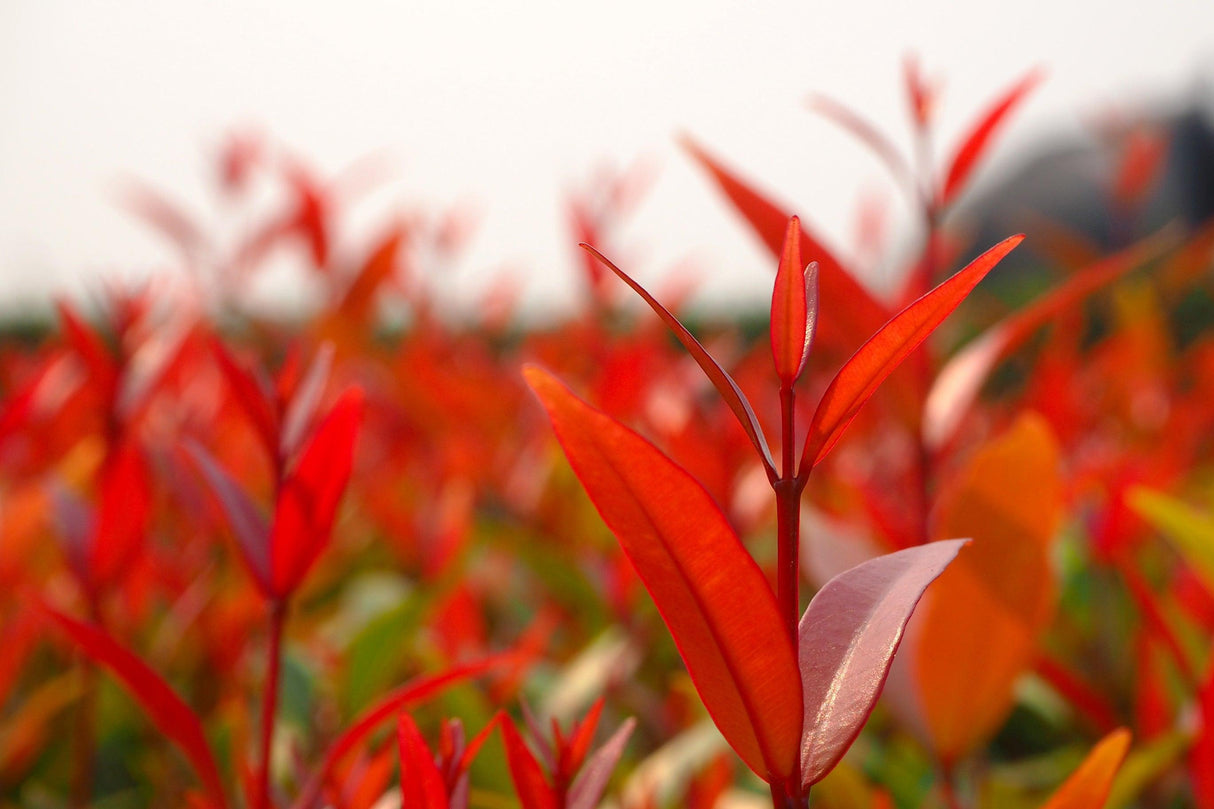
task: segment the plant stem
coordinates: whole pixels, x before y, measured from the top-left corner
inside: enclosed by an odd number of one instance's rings
[[[797,479],[795,467],[795,430],[794,415],[795,395],[790,384],[781,387],[780,395],[782,418],[782,475],[772,486],[776,494],[778,551],[777,566],[777,602],[786,629],[796,648],[799,601],[799,524],[800,496],[804,485]]]
[[[962,809],[962,805],[958,798],[954,785],[955,771],[951,765],[946,765],[941,768],[940,788],[946,809]]]
[[[269,780],[275,719],[277,712],[281,658],[282,636],[288,606],[284,599],[276,599],[271,603],[270,620],[270,633],[268,654],[267,675],[264,685],[261,724],[260,754],[257,774],[256,809],[267,809],[271,806],[269,798]]]
[[[84,809],[92,805],[95,767],[96,763],[96,744],[95,731],[99,684],[98,671],[92,660],[82,655],[80,659],[82,683],[82,692],[76,719],[76,735],[75,774],[72,789],[72,805]],[[87,592],[88,613],[93,624],[99,629],[105,629],[99,594],[89,585]]]
[[[807,790],[803,795],[796,796],[791,795],[786,791],[783,784],[773,783],[769,785],[771,792],[773,809],[808,809],[809,794]]]

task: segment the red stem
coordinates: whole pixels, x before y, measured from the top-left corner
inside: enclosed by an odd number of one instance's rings
[[[261,731],[259,765],[257,772],[257,786],[255,806],[259,809],[270,809],[269,780],[275,720],[277,711],[280,675],[282,638],[287,610],[286,600],[276,600],[271,603],[267,677],[264,686],[261,720]]]
[[[945,805],[947,809],[963,809],[962,805],[958,798],[954,784],[954,777],[955,773],[953,767],[946,765],[941,770],[940,788]]]
[[[778,549],[777,572],[777,602],[786,629],[796,648],[799,601],[799,518],[800,496],[804,485],[796,477],[794,446],[795,442],[794,423],[795,394],[790,386],[782,386],[780,393],[782,417],[782,475],[772,486],[776,496]]]

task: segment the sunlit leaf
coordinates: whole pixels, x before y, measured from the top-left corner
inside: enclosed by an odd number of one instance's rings
[[[829,453],[860,409],[882,383],[915,348],[919,346],[1003,257],[1023,240],[1023,236],[1013,236],[992,247],[950,278],[898,313],[863,345],[848,361],[830,383],[815,412],[807,434],[800,466],[801,474],[806,474]]]
[[[741,544],[715,502],[695,479],[637,434],[576,398],[556,378],[531,366],[525,372],[528,382],[545,407],[570,463],[608,526],[615,534],[661,612],[708,711],[734,749],[756,773],[770,781],[785,780],[795,770],[801,722],[801,685],[791,641],[783,630],[775,598],[758,566]]]
[[[817,267],[807,273],[801,260],[799,239],[800,225],[798,217],[792,216],[789,222],[773,288],[770,316],[770,342],[777,375],[785,386],[791,386],[800,375],[807,359],[816,320],[816,311],[810,312],[807,284],[811,276],[816,285]]]
[[[1130,730],[1122,728],[1110,733],[1095,746],[1081,765],[1056,791],[1041,809],[1102,809],[1109,794],[1113,779],[1126,755],[1131,741]]]
[[[415,722],[407,712],[402,712],[398,720],[397,738],[401,767],[401,777],[402,809],[448,809],[448,797],[442,776]]]

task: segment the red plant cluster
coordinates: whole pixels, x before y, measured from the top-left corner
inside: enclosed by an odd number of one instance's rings
[[[1214,683],[1207,642],[1214,625],[1214,526],[1207,486],[1214,453],[1214,329],[1175,333],[1170,315],[1209,297],[1214,230],[1160,233],[1106,256],[1055,228],[1034,248],[1056,283],[1015,307],[979,285],[1023,239],[1008,237],[953,272],[962,244],[953,211],[996,134],[1041,77],[1034,71],[990,105],[941,167],[931,157],[937,90],[911,62],[905,75],[917,157],[910,161],[860,116],[831,100],[812,104],[876,151],[922,214],[922,248],[891,300],[872,294],[806,224],[692,141],[686,151],[770,251],[775,281],[763,340],[728,322],[694,328],[602,253],[635,198],[637,175],[605,178],[601,195],[571,201],[589,304],[550,329],[514,329],[508,299],[495,292],[478,323],[454,325],[437,316],[423,277],[458,251],[467,227],[462,213],[406,216],[365,249],[349,246],[343,228],[358,176],[325,180],[251,135],[232,139],[219,159],[223,205],[249,205],[247,233],[212,233],[151,188],[131,185],[125,203],[172,242],[212,299],[168,298],[159,287],[108,290],[94,318],[61,303],[55,333],[0,348],[0,806],[383,807],[413,809],[773,806],[884,807],[1042,807],[1189,805],[1214,809]],[[284,326],[249,313],[239,302],[262,266],[283,254],[306,266],[323,298],[315,318]],[[1122,215],[1140,204],[1163,157],[1132,139],[1109,195]],[[283,206],[265,213],[252,203],[256,184],[275,186]],[[613,302],[617,280],[635,291],[653,314]],[[403,328],[382,326],[381,305],[407,309]]]

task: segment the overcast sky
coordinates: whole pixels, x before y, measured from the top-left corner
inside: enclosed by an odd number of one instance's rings
[[[1037,64],[1048,68],[1049,78],[1024,107],[995,153],[995,165],[1046,132],[1078,133],[1093,117],[1149,97],[1174,100],[1214,83],[1214,2],[1021,0],[1005,9],[950,0],[884,3],[575,2],[216,2],[4,0],[0,4],[0,307],[7,308],[92,282],[102,273],[170,267],[172,252],[113,205],[114,182],[127,174],[146,178],[201,212],[211,211],[206,158],[231,127],[254,125],[330,172],[367,153],[387,150],[396,178],[377,198],[377,205],[474,202],[482,220],[457,274],[436,282],[447,300],[468,303],[501,271],[518,278],[530,302],[567,301],[576,282],[562,204],[564,189],[589,178],[595,164],[648,157],[661,166],[657,181],[626,233],[636,274],[653,281],[689,259],[705,271],[702,302],[763,295],[770,278],[766,260],[674,143],[686,131],[781,196],[847,253],[857,201],[865,194],[889,194],[896,218],[907,213],[878,164],[833,126],[806,111],[804,100],[814,90],[843,100],[907,143],[900,70],[905,55],[917,52],[927,72],[945,81],[940,123],[942,152],[990,96]]]

